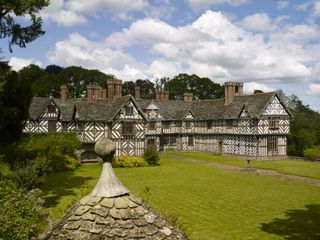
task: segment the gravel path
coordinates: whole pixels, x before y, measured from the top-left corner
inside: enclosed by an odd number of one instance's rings
[[[237,172],[245,172],[253,174],[271,176],[276,177],[281,179],[285,179],[290,181],[308,184],[313,185],[320,186],[320,179],[317,179],[292,175],[277,172],[277,171],[273,170],[263,169],[243,168],[236,166],[229,165],[225,164],[200,160],[192,158],[188,158],[173,156],[165,154],[162,154],[164,157],[193,163],[205,166],[213,166],[218,168],[224,171]]]

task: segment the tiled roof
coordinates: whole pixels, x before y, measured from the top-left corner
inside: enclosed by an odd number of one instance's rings
[[[188,239],[182,233],[146,205],[138,198],[130,194],[111,198],[86,196],[77,203],[59,220],[54,224],[52,228],[40,237],[40,239],[74,239],[78,240],[83,239],[163,239],[173,239],[177,240]]]
[[[89,102],[79,99],[69,99],[64,103],[60,103],[59,99],[54,99],[54,100],[60,109],[60,119],[63,121],[69,121],[73,119],[75,108],[77,112],[77,119],[81,121],[112,121],[126,102],[131,99],[138,108],[139,111],[145,116],[146,109],[152,102],[159,110],[159,114],[162,116],[163,120],[182,120],[188,112],[192,113],[196,120],[225,119],[234,119],[238,118],[243,108],[247,110],[251,117],[258,118],[263,112],[268,104],[276,94],[274,91],[269,93],[265,93],[242,96],[236,96],[231,104],[227,105],[224,104],[224,99],[216,99],[195,101],[169,100],[160,101],[160,100],[135,99],[131,96],[124,96],[116,99],[111,103],[104,100],[99,100],[96,102]],[[29,110],[30,118],[33,119],[37,119],[50,101],[50,98],[44,98],[34,97]]]
[[[32,100],[32,101],[29,108],[29,118],[33,120],[34,120],[38,119],[41,114],[46,108],[50,102],[51,100],[51,98],[47,97],[34,97]]]

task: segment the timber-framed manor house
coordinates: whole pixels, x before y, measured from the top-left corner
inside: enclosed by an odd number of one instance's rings
[[[101,137],[108,137],[116,143],[116,156],[125,155],[140,156],[148,146],[154,146],[160,151],[186,151],[219,152],[223,154],[239,155],[262,159],[286,157],[287,139],[291,114],[279,96],[275,92],[243,95],[243,83],[237,82],[225,82],[225,98],[194,101],[191,93],[184,93],[184,100],[169,100],[169,91],[155,91],[155,99],[140,99],[140,87],[135,86],[135,96],[122,96],[122,80],[108,80],[108,89],[103,89],[99,86],[91,85],[87,87],[87,97],[83,99],[67,98],[67,86],[61,86],[61,98],[39,97],[34,97],[29,110],[29,119],[25,125],[24,132],[47,132],[76,131],[78,138],[85,143],[85,151],[81,159],[90,158],[90,152],[93,148],[94,143]]]

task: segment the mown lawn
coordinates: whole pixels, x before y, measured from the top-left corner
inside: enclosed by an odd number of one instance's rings
[[[320,187],[269,177],[239,172],[226,172],[212,166],[210,167],[192,163],[162,158],[160,167],[154,167],[127,169],[116,169],[117,175],[132,193],[148,200],[149,204],[163,214],[176,218],[177,224],[183,227],[191,239],[215,239],[220,240],[241,239],[287,239],[291,240],[298,239],[320,239],[319,225],[320,219]],[[77,171],[52,174],[43,188],[47,195],[47,205],[50,212],[55,218],[60,217],[68,205],[91,191],[100,174],[101,166],[95,165],[81,166]]]
[[[293,175],[308,177],[313,178],[320,179],[320,164],[315,162],[311,162],[300,160],[252,160],[250,164],[252,167],[264,169],[269,169],[279,171],[277,172]],[[230,156],[215,156],[209,153],[187,153],[177,152],[175,153],[166,153],[167,155],[180,157],[185,158],[192,158],[200,160],[204,160],[209,161],[242,167],[247,167],[247,161],[245,158]]]

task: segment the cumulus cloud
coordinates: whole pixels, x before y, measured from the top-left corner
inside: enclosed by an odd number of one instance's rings
[[[288,2],[290,1],[278,1],[277,4],[277,9],[283,9],[288,7],[290,3]]]
[[[318,17],[320,16],[320,1],[315,1],[314,4],[313,12],[313,16]]]
[[[308,94],[314,96],[319,96],[320,98],[320,84],[311,83],[309,86]]]
[[[85,0],[56,0],[54,1],[50,1],[50,5],[46,8],[40,14],[44,20],[54,22],[62,26],[70,27],[71,26],[87,23],[89,17],[100,17],[98,16],[109,17],[116,21],[125,21],[134,19],[134,13],[139,13],[149,17],[154,17],[166,19],[170,17],[174,9],[170,0],[152,2],[154,3],[150,5],[148,0],[134,0],[136,1],[126,0],[117,1],[113,0],[93,0],[89,1]]]
[[[25,67],[31,64],[35,64],[39,66],[42,66],[42,64],[41,62],[34,59],[30,59],[14,57],[11,57],[9,63],[13,70],[18,71],[24,67]]]
[[[247,94],[251,94],[256,90],[260,90],[264,92],[269,92],[274,91],[276,90],[272,88],[265,84],[254,82],[247,82],[244,87],[244,93]]]
[[[145,77],[142,70],[144,67],[142,63],[139,63],[129,55],[119,50],[114,50],[107,47],[102,43],[91,41],[77,33],[73,33],[65,40],[56,43],[54,48],[48,55],[48,59],[50,63],[70,66],[71,65],[78,65],[92,69],[99,69],[104,72],[111,73],[123,78],[125,80],[133,80],[137,77]]]
[[[265,18],[264,23],[254,29],[268,29],[268,31],[257,31],[250,28],[245,28],[238,22],[228,19],[222,12],[207,11],[193,22],[182,26],[176,27],[158,19],[147,18],[133,22],[130,26],[107,36],[105,40],[101,42],[91,41],[78,34],[73,34],[67,39],[56,44],[49,56],[50,63],[59,63],[67,65],[82,65],[86,67],[95,68],[123,76],[127,80],[134,80],[136,76],[144,76],[151,79],[164,76],[170,77],[181,72],[194,73],[214,79],[219,82],[230,80],[249,82],[254,87],[266,91],[265,85],[256,85],[259,84],[300,82],[311,78],[314,73],[314,67],[318,60],[320,46],[314,44],[319,38],[318,34],[319,30],[318,25],[285,25],[277,24],[277,21],[271,21],[267,15],[260,14],[259,18]],[[150,61],[144,63],[136,60],[128,53],[137,46],[147,49]]]
[[[236,6],[248,3],[250,1],[248,0],[187,0],[188,4],[194,9],[198,9],[208,7],[214,5],[218,5],[227,4],[232,6]]]
[[[248,30],[266,32],[264,31],[269,31],[273,29],[274,27],[272,23],[270,18],[269,18],[268,14],[264,13],[255,13],[257,14],[250,15],[245,17],[241,22],[241,26]]]

